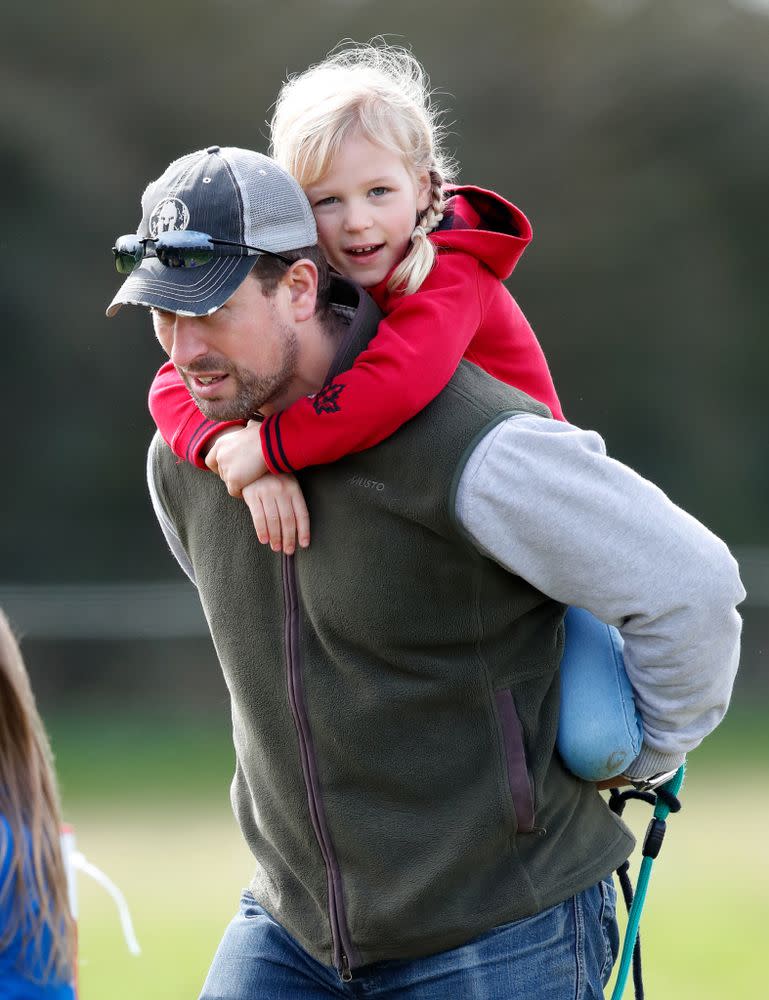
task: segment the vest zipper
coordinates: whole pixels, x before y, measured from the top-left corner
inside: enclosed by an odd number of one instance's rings
[[[342,893],[341,874],[327,825],[319,785],[316,762],[304,697],[301,674],[301,660],[299,634],[299,610],[298,591],[293,556],[283,555],[283,582],[285,615],[284,644],[286,658],[289,704],[297,732],[302,770],[309,804],[312,825],[326,869],[329,905],[329,918],[333,952],[333,962],[343,982],[349,982],[352,978],[348,956],[354,955],[347,926]]]

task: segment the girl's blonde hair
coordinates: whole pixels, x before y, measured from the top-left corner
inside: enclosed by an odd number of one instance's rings
[[[11,918],[7,926],[0,928],[0,951],[6,949],[17,935],[21,935],[22,953],[41,969],[43,978],[48,979],[53,974],[60,980],[69,980],[73,977],[75,929],[68,902],[67,882],[60,843],[60,810],[48,739],[38,712],[19,648],[4,613],[0,609],[0,812],[10,828],[13,841],[7,875],[0,887],[0,903],[11,901]],[[7,855],[10,845],[0,826],[0,856]],[[51,936],[51,950],[47,961],[43,962],[43,936]]]
[[[426,71],[407,49],[376,41],[369,44],[347,44],[328,55],[322,62],[288,79],[279,92],[270,126],[272,156],[305,187],[317,182],[328,171],[344,140],[351,134],[356,133],[399,154],[414,173],[428,171],[431,184],[430,203],[415,222],[410,249],[387,283],[389,290],[409,294],[418,289],[434,265],[435,249],[426,236],[443,218],[444,202],[443,185],[455,174],[455,164],[442,147],[446,131],[440,111],[436,108]]]

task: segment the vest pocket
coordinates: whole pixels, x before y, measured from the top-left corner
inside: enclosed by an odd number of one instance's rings
[[[532,784],[527,764],[522,728],[511,692],[507,689],[495,691],[495,702],[503,736],[509,788],[516,817],[518,833],[532,833],[535,829],[535,808]]]

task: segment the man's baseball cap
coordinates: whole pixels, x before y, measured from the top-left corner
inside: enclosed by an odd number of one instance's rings
[[[166,232],[186,230],[201,233],[228,244],[240,244],[278,253],[317,244],[317,230],[311,208],[299,184],[273,160],[256,152],[234,147],[213,146],[186,155],[172,162],[161,177],[149,184],[142,197],[142,218],[136,235],[140,239],[153,239]],[[125,281],[107,309],[107,317],[113,317],[124,303],[152,307],[198,317],[214,312],[230,298],[249,273],[258,257],[228,246],[224,253],[217,253],[208,263],[195,267],[167,267],[154,257],[146,257]]]

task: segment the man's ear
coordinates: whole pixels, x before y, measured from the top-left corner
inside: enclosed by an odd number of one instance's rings
[[[318,281],[318,273],[316,265],[308,259],[301,259],[291,265],[283,280],[288,289],[290,306],[294,320],[298,322],[310,319],[314,315],[317,297]]]

